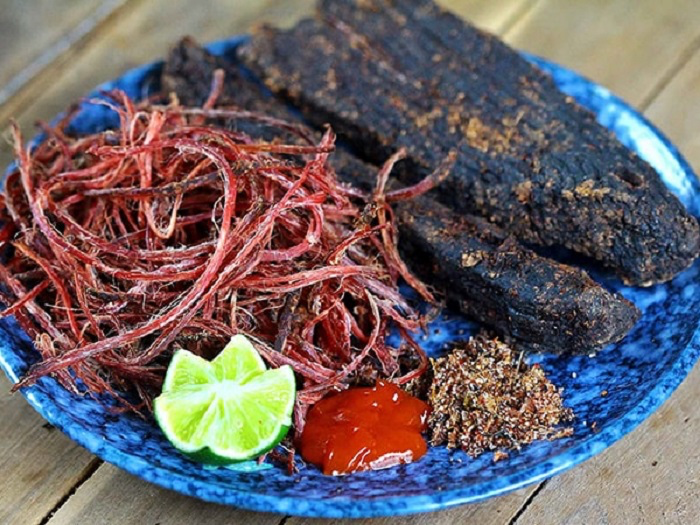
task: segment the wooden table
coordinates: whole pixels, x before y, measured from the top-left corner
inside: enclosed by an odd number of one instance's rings
[[[128,68],[163,57],[172,42],[187,33],[204,42],[243,32],[262,20],[285,26],[312,11],[313,0],[17,0],[5,0],[0,10],[0,123],[4,131],[11,115],[29,132],[35,119],[47,119],[102,81],[115,77]],[[443,5],[502,37],[516,47],[545,56],[581,72],[608,87],[642,111],[676,143],[696,169],[700,171],[700,79],[700,1],[691,0],[442,0]],[[642,426],[602,454],[563,475],[497,499],[444,512],[397,519],[372,520],[384,524],[487,524],[698,523],[700,512],[700,402],[700,367],[696,367],[672,398]],[[258,514],[201,502],[146,483],[94,457],[49,426],[17,395],[8,395],[9,383],[0,373],[0,472],[4,480],[0,495],[0,523],[27,524],[117,523],[121,524],[232,523],[297,525],[320,521]],[[1,141],[0,164],[6,165],[10,158],[8,145]]]

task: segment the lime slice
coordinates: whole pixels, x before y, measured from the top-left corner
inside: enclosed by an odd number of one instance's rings
[[[283,439],[290,427],[295,395],[295,378],[291,367],[285,365],[277,369],[267,370],[259,354],[244,336],[237,334],[213,361],[209,362],[185,350],[177,350],[168,368],[161,395],[154,400],[154,415],[160,427],[168,439],[178,450],[199,461],[216,464],[228,464],[253,458],[271,449]]]
[[[206,384],[227,379],[245,382],[246,377],[260,374],[266,370],[265,364],[260,356],[248,339],[240,334],[233,337],[230,341],[211,363],[200,357],[185,350],[176,351],[169,365],[162,389],[164,393],[194,384]]]

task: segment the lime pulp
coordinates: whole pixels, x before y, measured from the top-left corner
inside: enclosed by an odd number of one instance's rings
[[[245,336],[236,334],[213,361],[209,362],[185,350],[178,350],[173,357],[167,371],[161,395],[154,400],[154,415],[165,436],[178,450],[198,461],[221,465],[251,459],[271,449],[283,439],[290,427],[296,389],[293,370],[288,366],[267,370],[261,357]]]

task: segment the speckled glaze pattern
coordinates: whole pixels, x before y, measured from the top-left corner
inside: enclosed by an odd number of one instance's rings
[[[574,435],[554,442],[538,442],[496,464],[489,453],[474,461],[462,453],[433,447],[422,460],[406,466],[336,478],[324,476],[314,467],[303,467],[292,477],[279,467],[257,472],[236,472],[226,469],[207,469],[184,458],[167,443],[153,422],[132,417],[111,415],[100,403],[71,394],[48,377],[22,392],[34,408],[49,421],[91,452],[131,473],[162,486],[205,500],[256,510],[308,516],[349,517],[395,515],[436,510],[493,497],[555,475],[600,452],[635,427],[666,400],[696,362],[700,349],[698,330],[700,314],[700,264],[696,264],[669,283],[645,289],[626,288],[605,275],[595,275],[609,286],[619,290],[642,310],[644,316],[624,341],[593,356],[534,355],[529,360],[540,362],[555,383],[564,387],[567,404],[577,413]],[[527,57],[553,76],[561,88],[596,113],[600,122],[615,132],[620,140],[652,164],[667,184],[696,216],[700,208],[700,186],[691,169],[669,142],[642,117],[609,92],[574,73],[539,58]],[[30,342],[11,318],[0,323],[0,365],[11,380],[15,382],[37,357]],[[423,343],[432,354],[439,353],[446,341],[465,337],[475,326],[454,313],[436,320]],[[120,87],[136,98],[156,90],[160,63],[137,68],[101,88]],[[103,128],[115,122],[108,110],[86,103],[74,122],[75,130],[84,132]],[[231,55],[240,37],[209,46],[214,53]]]

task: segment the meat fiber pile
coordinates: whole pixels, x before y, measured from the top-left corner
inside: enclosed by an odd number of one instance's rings
[[[112,394],[126,409],[145,410],[158,391],[172,352],[181,347],[211,358],[234,333],[247,334],[270,366],[291,365],[301,381],[295,413],[296,432],[302,432],[305,409],[330,391],[346,387],[362,367],[372,367],[378,375],[402,384],[423,372],[427,358],[408,333],[420,328],[421,317],[397,291],[400,276],[429,301],[432,294],[408,272],[396,249],[396,230],[388,201],[408,196],[405,190],[395,196],[383,190],[397,155],[391,158],[378,174],[376,191],[370,196],[339,182],[327,161],[334,148],[334,133],[329,129],[318,143],[303,128],[257,114],[224,108],[212,109],[223,79],[218,78],[209,101],[199,108],[134,103],[123,93],[113,92],[103,101],[119,114],[120,128],[81,137],[70,136],[65,122],[47,130],[47,139],[31,152],[15,127],[14,136],[18,166],[8,177],[0,214],[3,225],[0,238],[7,256],[0,265],[3,302],[9,306],[2,315],[14,314],[42,356],[18,386],[26,385],[49,373],[71,390]],[[236,130],[235,121],[252,121],[272,129],[278,138],[270,143]],[[403,336],[400,348],[389,347],[385,340],[391,323]]]

